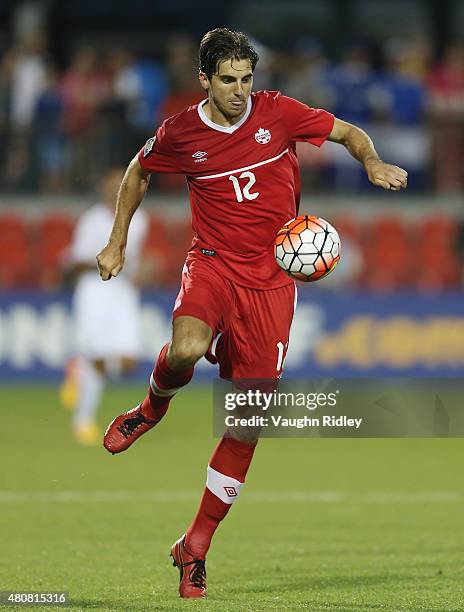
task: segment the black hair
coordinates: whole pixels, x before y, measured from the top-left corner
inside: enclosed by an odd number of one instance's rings
[[[244,33],[224,28],[216,28],[206,33],[202,38],[199,49],[199,68],[210,80],[214,73],[218,70],[219,64],[230,59],[242,60],[247,59],[250,61],[253,72],[260,57],[252,46],[248,38]]]

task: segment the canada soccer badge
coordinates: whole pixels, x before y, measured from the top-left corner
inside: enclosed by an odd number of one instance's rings
[[[259,128],[257,132],[255,134],[255,140],[260,144],[267,144],[271,139],[271,135],[270,131],[263,128]]]

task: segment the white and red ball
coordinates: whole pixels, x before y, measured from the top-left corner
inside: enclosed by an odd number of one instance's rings
[[[288,275],[298,280],[306,282],[318,280],[329,274],[335,267],[340,259],[340,240],[337,232],[333,226],[323,219],[309,215],[301,215],[289,221],[279,230],[275,242],[275,257],[278,264]]]

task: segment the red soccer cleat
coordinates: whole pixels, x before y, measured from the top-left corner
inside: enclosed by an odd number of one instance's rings
[[[109,425],[105,433],[103,444],[106,449],[113,454],[121,452],[125,450],[142,435],[155,426],[159,420],[150,418],[142,412],[141,404],[114,419]]]
[[[206,597],[206,578],[205,559],[200,559],[196,558],[187,551],[185,547],[185,534],[172,546],[170,555],[173,559],[173,565],[179,568],[180,576],[179,593],[182,598],[199,598]],[[185,572],[183,568],[187,568]]]

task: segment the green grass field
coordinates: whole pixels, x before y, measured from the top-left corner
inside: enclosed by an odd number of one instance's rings
[[[113,457],[101,448],[80,448],[69,432],[69,414],[60,410],[55,389],[44,387],[4,388],[0,393],[2,411],[0,501],[1,531],[0,590],[68,590],[71,603],[67,609],[128,611],[155,610],[253,611],[270,610],[365,611],[388,610],[395,612],[464,610],[464,542],[463,439],[368,440],[326,439],[261,440],[242,496],[218,530],[207,561],[209,595],[207,601],[183,601],[177,596],[178,574],[168,558],[170,546],[189,525],[203,489],[207,463],[215,442],[211,433],[210,393],[207,387],[192,387],[177,396],[166,419],[126,453]],[[102,424],[144,395],[143,387],[115,387],[106,394],[100,419]]]

